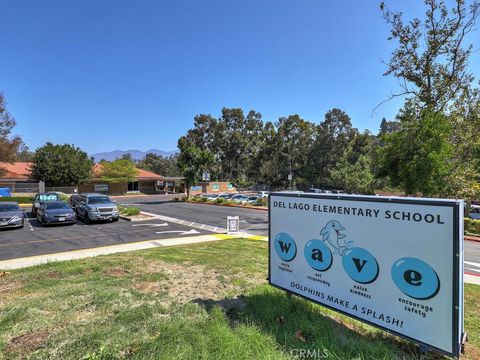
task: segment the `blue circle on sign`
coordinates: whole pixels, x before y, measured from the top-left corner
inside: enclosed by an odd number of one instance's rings
[[[420,300],[426,300],[435,297],[440,289],[440,281],[438,276],[434,269],[424,261],[417,258],[407,257],[397,260],[393,265],[391,271],[392,278],[395,284],[403,293],[412,298]]]
[[[296,255],[297,251],[296,244],[294,240],[289,234],[285,233],[279,233],[274,240],[274,244],[275,250],[281,259],[288,262],[294,259]]]
[[[365,249],[356,247],[346,250],[342,258],[342,264],[345,271],[353,281],[363,284],[369,284],[376,280],[379,274],[379,267],[378,263],[373,255]]]
[[[324,271],[328,270],[331,266],[333,262],[333,258],[332,253],[330,249],[323,241],[316,239],[312,239],[306,243],[304,250],[304,255],[307,262],[313,269],[320,271]]]

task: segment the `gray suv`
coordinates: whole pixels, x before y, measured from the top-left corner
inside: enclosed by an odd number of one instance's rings
[[[92,193],[88,193],[86,194],[81,194],[75,206],[75,209],[79,218],[80,218],[87,224],[93,221],[107,220],[112,221],[119,221],[119,213],[118,208],[114,202],[107,196],[102,194]]]

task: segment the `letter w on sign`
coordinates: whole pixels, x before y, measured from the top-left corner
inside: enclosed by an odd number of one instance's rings
[[[282,251],[283,252],[288,253],[290,248],[292,244],[290,243],[287,244],[281,241],[279,241],[280,247]]]

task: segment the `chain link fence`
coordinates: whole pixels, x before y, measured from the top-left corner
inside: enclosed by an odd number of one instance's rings
[[[0,182],[0,188],[9,188],[11,193],[38,193],[40,189],[40,184],[36,182]],[[78,186],[63,186],[61,187],[45,187],[45,192],[62,192],[66,194],[72,194],[78,192]]]

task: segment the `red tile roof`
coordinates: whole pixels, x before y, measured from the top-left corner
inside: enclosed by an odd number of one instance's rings
[[[30,173],[30,168],[33,163],[27,162],[16,162],[11,164],[7,163],[0,162],[0,168],[6,169],[6,173],[2,176],[0,176],[1,179],[15,179],[28,180]],[[136,168],[138,172],[136,178],[139,180],[161,180],[162,176],[150,171],[145,170]],[[95,164],[93,170],[95,179],[101,177],[102,168],[102,164]]]
[[[4,169],[7,172],[0,177],[0,178],[5,179],[17,179],[28,180],[31,172],[30,168],[32,164],[31,162],[22,162],[8,163],[0,162],[0,168]]]

